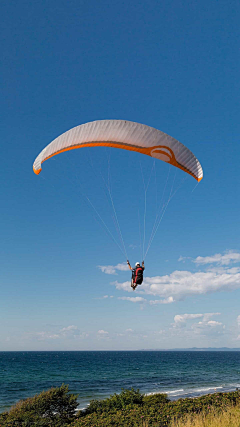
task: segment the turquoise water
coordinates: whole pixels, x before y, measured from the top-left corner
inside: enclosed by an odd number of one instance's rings
[[[68,384],[71,392],[78,393],[79,408],[86,407],[91,399],[107,397],[114,393],[120,392],[122,388],[139,388],[141,392],[146,393],[166,392],[171,400],[183,397],[192,397],[217,391],[230,391],[240,387],[240,352],[231,352],[149,351],[139,351],[107,352],[101,351],[99,352],[0,352],[0,412],[6,410],[17,401],[63,383]]]

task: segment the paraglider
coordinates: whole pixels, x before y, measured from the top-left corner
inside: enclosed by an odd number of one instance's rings
[[[33,170],[36,175],[40,174],[42,167],[42,163],[54,156],[70,150],[87,147],[111,147],[140,153],[165,162],[183,171],[195,179],[199,182],[203,179],[203,171],[200,162],[189,149],[177,140],[163,132],[152,127],[134,122],[123,120],[99,120],[80,125],[69,130],[58,137],[45,147],[36,158],[33,165]],[[94,205],[88,197],[86,198],[110,236],[117,245],[127,259],[127,255],[126,250],[112,198],[110,186],[106,186],[114,213],[114,217],[120,237],[120,245],[116,240]],[[146,202],[146,193],[147,189],[145,187],[145,204],[143,240],[143,259],[145,259],[164,214],[170,201],[173,196],[171,190],[167,203],[163,205],[162,209],[157,215],[146,252],[144,254],[145,234]],[[132,276],[131,287],[135,290],[137,286],[141,284],[143,280],[144,262],[142,262],[142,267],[138,262],[133,270],[128,260],[127,261],[129,267],[132,271]]]
[[[127,259],[127,263],[129,267],[129,268],[132,272],[131,286],[134,291],[137,287],[137,286],[142,284],[143,280],[143,272],[145,269],[144,261],[142,261],[142,267],[139,262],[136,262],[135,267],[136,268],[132,268],[129,261]]]

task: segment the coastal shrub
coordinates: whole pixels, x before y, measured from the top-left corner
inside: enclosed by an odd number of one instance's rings
[[[143,404],[146,405],[151,406],[165,404],[171,401],[168,399],[166,394],[155,393],[157,394],[149,395],[145,395],[143,398]]]
[[[128,407],[129,408],[135,405],[143,405],[143,394],[140,393],[139,390],[134,390],[133,388],[129,390],[128,389],[124,390],[119,394],[115,394],[106,399],[102,400],[92,400],[87,409],[83,413],[84,417],[88,414],[95,413],[101,413],[114,410],[120,410]]]
[[[77,400],[78,395],[69,394],[69,390],[68,386],[63,384],[61,387],[52,388],[30,398],[20,401],[10,409],[3,423],[3,427],[33,427],[48,427],[52,426],[57,427],[65,426],[70,423],[73,419],[78,405]]]
[[[0,427],[98,427],[203,427],[204,424],[196,424],[202,420],[220,417],[224,415],[226,417],[229,409],[236,409],[235,419],[238,413],[240,417],[240,391],[228,393],[216,393],[203,396],[196,398],[190,398],[180,399],[176,401],[170,401],[166,395],[160,394],[145,396],[137,390],[123,390],[119,395],[115,394],[108,399],[91,401],[89,408],[84,411],[80,411],[76,413],[77,404],[77,396],[68,393],[68,386],[64,385],[58,388],[53,388],[32,398],[21,401],[14,406],[9,412],[0,415]],[[228,427],[227,423],[218,425],[205,423],[205,426],[220,427]],[[234,424],[228,426],[235,427]],[[240,427],[240,424],[236,424],[236,426]],[[229,413],[229,417],[233,416]]]
[[[194,417],[199,414],[203,414],[207,415],[209,412],[214,411],[215,417],[230,407],[236,407],[240,408],[240,391],[228,393],[217,393],[199,397],[200,398],[190,398],[180,399],[176,401],[169,401],[165,395],[159,394],[148,396],[142,396],[138,403],[128,405],[119,409],[109,406],[104,406],[104,402],[112,398],[101,401],[101,408],[95,411],[92,405],[92,412],[82,412],[80,417],[75,420],[70,427],[108,427],[112,426],[117,427],[165,427],[170,426],[173,420],[180,420],[187,416]],[[180,427],[186,427],[183,423]]]
[[[7,412],[3,412],[5,413],[1,413],[0,416],[0,427],[1,427],[3,426],[5,421],[7,420],[8,414]]]

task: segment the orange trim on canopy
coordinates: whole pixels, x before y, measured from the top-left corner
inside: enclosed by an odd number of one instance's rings
[[[149,156],[155,158],[151,153],[155,150],[160,154],[166,155],[169,159],[169,163],[173,165],[186,172],[193,177],[199,182],[201,181],[202,177],[198,178],[190,171],[178,162],[177,161],[173,152],[169,147],[163,146],[144,147],[140,147],[135,145],[119,143],[107,142],[88,142],[84,143],[78,144],[64,148],[50,155],[43,160],[41,164],[45,161],[54,156],[61,153],[75,149],[86,147],[92,147],[103,146],[117,148],[132,151],[138,152]],[[36,170],[33,166],[33,170],[35,174],[39,175],[42,169],[42,168]],[[165,152],[164,150],[170,151],[170,154]]]

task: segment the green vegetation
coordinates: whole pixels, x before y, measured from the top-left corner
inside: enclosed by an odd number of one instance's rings
[[[160,394],[145,396],[137,390],[123,390],[119,395],[115,394],[106,400],[93,400],[85,411],[76,412],[77,404],[77,396],[69,393],[68,386],[63,385],[58,388],[53,388],[34,397],[18,402],[8,413],[0,414],[0,427],[28,427],[32,426],[45,427],[58,427],[62,426],[75,427],[163,427],[216,427],[240,427],[240,392],[222,393],[217,393],[192,399],[180,399],[174,402],[169,401],[166,395]],[[225,425],[219,422],[224,419]],[[239,419],[238,424],[232,422]],[[214,423],[218,419],[218,424]]]
[[[69,425],[73,421],[76,411],[78,405],[77,400],[78,395],[69,394],[69,390],[67,385],[62,385],[61,387],[53,388],[45,392],[45,391],[33,397],[20,401],[11,408],[9,412],[0,415],[0,426],[3,427],[60,427]]]
[[[139,391],[132,388],[131,390],[124,390],[119,394],[115,394],[109,398],[102,400],[91,400],[89,407],[82,413],[83,417],[89,414],[96,413],[100,414],[113,411],[122,410],[126,408],[131,408],[135,405],[142,406],[144,397]]]
[[[227,408],[238,405],[240,408],[240,392],[222,393],[218,393],[211,395],[202,396],[198,398],[190,399],[180,399],[174,402],[169,401],[166,395],[159,394],[148,396],[141,396],[140,391],[128,390],[130,391],[123,390],[116,400],[116,394],[105,401],[94,401],[94,406],[90,406],[88,411],[80,413],[77,418],[71,425],[71,427],[108,427],[112,426],[119,427],[152,427],[150,426],[159,427],[171,426],[172,422],[188,415],[195,416],[200,413],[207,414],[210,410],[214,410],[216,415]],[[121,410],[118,403],[123,402]],[[138,402],[134,403],[137,396]],[[134,396],[131,402],[131,394]],[[118,402],[115,407],[114,402]],[[121,396],[125,397],[122,400]]]

